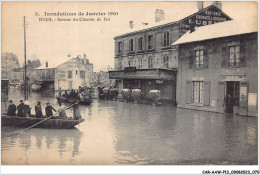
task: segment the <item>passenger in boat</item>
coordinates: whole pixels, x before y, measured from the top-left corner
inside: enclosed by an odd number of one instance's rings
[[[24,103],[24,107],[25,117],[30,117],[31,115],[31,109],[29,105],[29,101],[25,101]]]
[[[40,101],[36,103],[38,104],[35,106],[36,119],[37,118],[42,118],[43,115],[42,112],[41,102]]]
[[[20,103],[17,107],[18,113],[18,117],[25,117],[25,108],[23,100],[20,100]]]
[[[58,96],[61,97],[62,96],[62,92],[60,87]]]
[[[74,120],[78,120],[81,119],[81,116],[78,104],[78,101],[74,101],[74,104],[67,108],[68,109],[72,107],[73,107],[73,114]]]
[[[46,117],[54,116],[53,115],[53,111],[57,112],[56,111],[47,101],[46,105],[47,105],[45,109]]]
[[[16,105],[14,104],[12,100],[9,100],[9,104],[7,114],[7,116],[15,116],[16,109]]]
[[[66,119],[67,118],[66,111],[65,111],[67,108],[61,105],[63,104],[59,103],[58,111],[59,117],[59,118]]]
[[[68,98],[69,95],[67,91],[65,91],[63,95],[62,96],[62,97],[67,98]]]

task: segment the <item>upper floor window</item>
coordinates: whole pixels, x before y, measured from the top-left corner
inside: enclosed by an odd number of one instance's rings
[[[85,78],[85,71],[80,71],[80,78]]]
[[[143,50],[143,38],[141,37],[139,38],[138,39],[138,50]]]
[[[203,49],[198,49],[200,50],[195,50],[195,68],[203,68]]]
[[[232,66],[239,66],[240,58],[240,46],[238,45],[234,45],[236,46],[230,46],[229,49],[229,65]]]
[[[170,68],[169,67],[169,59],[168,55],[164,55],[163,58],[163,67],[166,69]]]
[[[148,57],[148,67],[149,69],[153,68],[153,61],[152,57]]]
[[[119,54],[122,53],[122,42],[118,42],[118,52]]]
[[[169,32],[165,32],[164,35],[163,40],[164,38],[163,43],[164,48],[165,47],[170,45],[169,42],[170,44],[169,36]]]
[[[133,39],[130,39],[129,42],[129,51],[132,52],[133,52]]]
[[[72,78],[72,71],[70,69],[68,72],[68,78]]]
[[[148,49],[152,49],[153,47],[153,35],[149,35],[148,38]]]

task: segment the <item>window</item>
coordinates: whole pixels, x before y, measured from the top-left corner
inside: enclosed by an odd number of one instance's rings
[[[192,103],[201,104],[203,104],[203,100],[204,88],[204,82],[202,81],[193,81],[192,84],[193,82],[192,95]]]
[[[130,39],[129,42],[129,52],[133,52],[133,39]]]
[[[153,35],[149,35],[148,38],[148,49],[152,49],[153,47]]]
[[[121,70],[122,68],[122,59],[118,59],[118,70]]]
[[[138,40],[138,50],[141,50],[139,51],[143,50],[143,38],[141,36]]]
[[[76,76],[77,74],[77,69],[76,71]]]
[[[138,63],[138,66],[140,70],[142,67],[142,58],[138,58],[139,65]]]
[[[164,47],[169,46],[169,32],[165,32],[164,35],[164,40],[163,45]]]
[[[202,68],[203,66],[203,50],[201,49],[199,50],[195,50],[195,68]]]
[[[85,78],[85,71],[80,71],[80,78]]]
[[[72,71],[70,69],[68,72],[68,78],[72,78]]]
[[[230,56],[229,59],[229,65],[232,66],[239,66],[240,58],[240,46],[238,45],[234,46],[230,46],[229,49]]]
[[[152,57],[148,57],[148,66],[149,70],[151,68],[153,68],[153,64]]]
[[[122,53],[122,42],[118,42],[118,54]]]
[[[163,67],[167,69],[169,68],[169,59],[168,55],[164,55],[163,58]]]

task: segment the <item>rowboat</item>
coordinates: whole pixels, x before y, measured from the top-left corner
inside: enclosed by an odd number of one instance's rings
[[[68,98],[56,96],[57,101],[61,103],[74,103],[75,99]],[[92,98],[87,98],[89,99],[81,100],[77,100],[79,105],[90,105],[92,102]]]
[[[45,118],[25,117],[21,117],[13,116],[2,115],[1,120],[1,125],[4,126],[26,127],[29,127],[33,125],[42,121],[43,122],[35,126],[37,128],[59,129],[67,129],[72,128],[77,125],[85,121],[85,119],[73,120],[75,119],[69,120],[71,119],[61,119],[57,117],[59,116],[54,116],[50,119],[46,120],[47,119]]]

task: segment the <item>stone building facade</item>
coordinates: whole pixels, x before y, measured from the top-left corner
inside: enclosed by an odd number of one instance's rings
[[[230,20],[232,19],[220,10],[220,9],[213,5],[208,7],[199,11],[198,12],[180,20],[172,22],[166,22],[158,20],[159,17],[163,19],[164,12],[160,10],[156,10],[155,14],[156,23],[152,26],[138,30],[134,30],[115,37],[115,55],[114,59],[115,67],[115,71],[109,71],[110,79],[116,79],[116,85],[120,91],[124,88],[138,88],[144,91],[146,98],[149,93],[145,93],[152,89],[156,89],[161,90],[161,98],[175,102],[176,100],[176,74],[178,66],[178,61],[179,53],[170,45],[177,40],[193,26],[202,26]],[[164,79],[160,79],[160,74],[165,75]],[[131,69],[131,73],[127,72]],[[142,74],[146,74],[145,78]]]
[[[258,36],[256,23],[242,25],[241,22],[230,21],[219,24],[216,24],[199,28],[192,33],[188,33],[186,34],[173,44],[179,52],[179,62],[177,84],[177,99],[178,107],[226,113],[255,116],[257,115],[257,101],[258,83],[257,79],[258,69],[257,62],[258,64]]]

